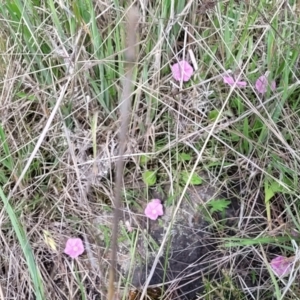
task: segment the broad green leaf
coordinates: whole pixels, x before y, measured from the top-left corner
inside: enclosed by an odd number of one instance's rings
[[[192,176],[191,181],[190,180],[189,184],[194,185],[200,185],[202,182],[202,178],[198,175],[194,173]],[[182,171],[180,175],[181,180],[186,184],[187,183],[190,176],[190,172],[186,171]]]
[[[210,121],[215,121],[217,118],[219,114],[219,111],[217,110],[213,110],[209,112],[208,117]]]
[[[148,186],[152,186],[155,185],[157,180],[156,173],[155,171],[145,171],[142,175],[142,176],[144,183],[148,185]]]
[[[191,156],[189,153],[179,153],[178,155],[179,161],[190,161],[192,157]]]

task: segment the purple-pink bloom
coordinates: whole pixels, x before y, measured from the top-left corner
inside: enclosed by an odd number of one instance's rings
[[[239,87],[243,87],[247,86],[247,82],[243,81],[237,81],[231,76],[224,76],[223,79],[224,83],[229,84],[227,85],[233,86],[236,82],[236,86]]]
[[[144,212],[146,216],[152,220],[156,220],[158,217],[163,215],[163,207],[161,203],[161,200],[157,199],[152,199],[147,205]]]
[[[182,81],[186,82],[189,81],[194,72],[193,68],[192,67],[187,61],[183,60],[176,63],[171,67],[173,78],[178,81],[184,80]]]
[[[84,252],[84,246],[82,240],[79,238],[69,238],[66,243],[65,250],[64,248],[64,253],[68,255],[72,258],[76,258]]]
[[[289,275],[292,269],[292,263],[291,259],[283,256],[279,256],[271,260],[270,264],[273,271],[278,277],[283,277]]]
[[[268,91],[267,90],[269,84],[268,79],[266,75],[262,75],[256,80],[255,87],[259,94],[264,94]],[[276,82],[274,81],[272,81],[270,85],[270,88],[273,92],[276,88]]]

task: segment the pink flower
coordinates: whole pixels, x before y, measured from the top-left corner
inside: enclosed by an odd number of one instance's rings
[[[161,203],[161,200],[157,199],[150,200],[152,201],[148,203],[144,212],[146,216],[152,220],[156,220],[158,217],[163,215],[163,207]]]
[[[268,85],[269,85],[267,76],[263,75],[256,80],[255,87],[259,94],[265,94],[267,91]],[[274,81],[272,81],[270,85],[270,88],[273,92],[276,88],[276,82]]]
[[[282,256],[277,256],[279,257],[274,258],[270,263],[272,269],[276,276],[277,275],[279,277],[283,277],[289,275],[292,269],[292,263],[291,258],[289,258]]]
[[[174,64],[171,68],[173,77],[175,80],[179,81],[183,80],[185,82],[189,81],[194,71],[192,67],[187,61],[183,60],[179,62]]]
[[[236,82],[236,86],[239,87],[245,87],[247,84],[247,82],[243,81],[239,81],[235,82],[237,81],[231,76],[224,76],[223,79],[224,83],[229,84],[227,85],[233,86]]]
[[[76,258],[84,252],[84,246],[82,240],[79,238],[69,238],[66,243],[65,250],[64,248],[64,253],[68,255],[72,258]]]

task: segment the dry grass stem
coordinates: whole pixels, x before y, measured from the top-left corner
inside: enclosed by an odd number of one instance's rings
[[[113,300],[115,293],[115,278],[117,263],[117,259],[118,243],[117,245],[119,223],[121,212],[121,200],[123,188],[124,160],[123,156],[125,151],[127,138],[128,138],[128,126],[130,118],[130,109],[132,96],[133,78],[133,72],[136,62],[136,51],[137,39],[136,32],[138,28],[139,12],[135,5],[129,8],[127,15],[127,33],[128,47],[125,53],[125,60],[126,62],[125,73],[122,85],[123,89],[122,95],[120,99],[120,117],[119,142],[119,157],[116,166],[116,171],[115,194],[113,203],[114,205],[114,222],[112,231],[111,250],[111,263],[109,281],[108,300]]]

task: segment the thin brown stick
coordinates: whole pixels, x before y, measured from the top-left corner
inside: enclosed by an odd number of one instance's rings
[[[116,167],[116,181],[115,186],[114,209],[114,221],[112,233],[111,248],[111,262],[109,278],[108,296],[107,300],[114,300],[115,290],[114,286],[117,262],[117,250],[118,246],[117,242],[118,230],[118,226],[121,213],[121,193],[123,186],[124,155],[128,130],[128,126],[130,117],[130,110],[132,91],[133,72],[136,61],[136,54],[135,48],[137,43],[136,32],[139,16],[138,9],[135,7],[131,7],[127,13],[127,44],[128,42],[127,50],[125,54],[126,68],[125,67],[126,73],[123,82],[123,92],[120,99],[120,117],[121,121],[119,133],[119,156]]]

